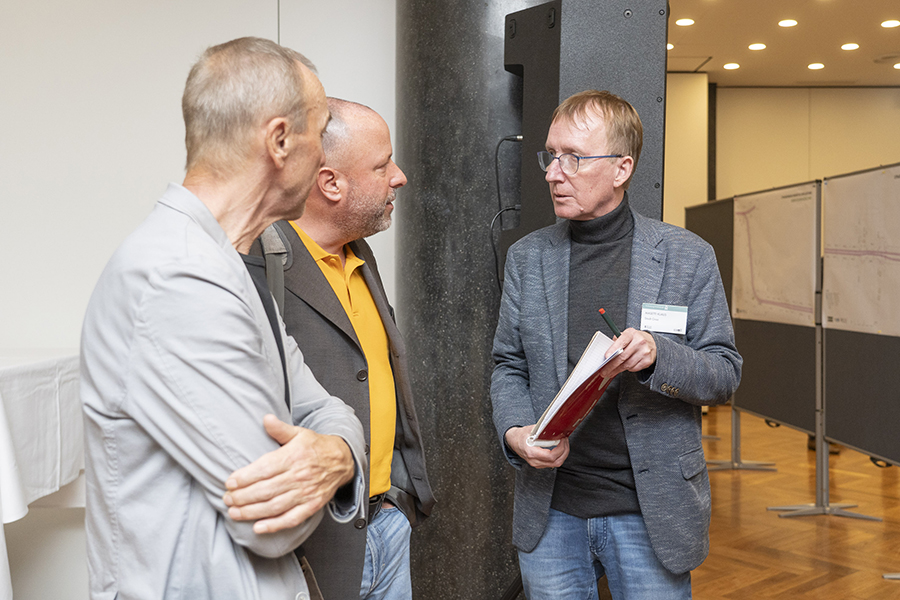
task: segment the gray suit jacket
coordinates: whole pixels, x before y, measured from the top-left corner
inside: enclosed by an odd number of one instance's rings
[[[288,334],[292,335],[304,353],[307,363],[324,387],[352,407],[362,423],[368,451],[369,435],[369,393],[366,362],[360,344],[349,319],[327,280],[290,223],[281,222],[276,224],[291,247],[289,264],[285,265],[284,318]],[[358,240],[349,244],[354,253],[366,263],[360,268],[379,311],[388,337],[397,395],[397,417],[389,499],[404,512],[414,527],[430,513],[435,501],[427,478],[423,445],[412,396],[405,344],[395,323],[371,249],[365,241]],[[325,520],[303,545],[303,550],[312,567],[325,599],[356,598],[359,593],[365,555],[366,529],[364,522],[341,524]]]
[[[293,551],[322,519],[322,511],[296,528],[263,535],[253,533],[252,522],[233,522],[222,499],[228,474],[280,446],[265,431],[261,422],[267,413],[317,431],[344,437],[357,459],[356,493],[345,503],[331,502],[327,511],[339,520],[353,520],[364,509],[364,447],[360,424],[346,405],[326,392],[303,363],[302,354],[281,326],[291,404],[285,404],[285,380],[277,343],[260,298],[245,265],[206,206],[185,188],[172,183],[150,216],[116,251],[100,278],[89,303],[82,332],[81,394],[85,415],[86,524],[91,597],[149,599],[302,598],[307,585]]]
[[[618,326],[639,329],[642,303],[681,305],[689,307],[686,335],[653,333],[657,348],[656,366],[641,373],[623,373],[618,407],[631,460],[640,508],[657,556],[670,571],[681,574],[698,566],[707,557],[710,510],[710,490],[701,441],[700,406],[726,402],[738,386],[742,361],[735,347],[729,313],[713,249],[693,233],[634,213],[635,224],[626,322]],[[556,470],[531,468],[505,445],[504,434],[510,427],[534,424],[567,378],[568,289],[570,242],[567,220],[528,235],[511,247],[507,258],[503,295],[493,351],[495,362],[491,390],[495,425],[507,458],[516,468],[513,544],[522,551],[532,551],[543,534],[551,502]]]

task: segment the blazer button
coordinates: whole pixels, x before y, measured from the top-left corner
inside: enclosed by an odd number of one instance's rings
[[[363,518],[358,518],[354,523],[355,528],[360,529],[364,529],[366,526],[366,520]]]
[[[660,390],[664,393],[668,393],[668,388],[669,388],[668,384],[664,383],[660,386]]]
[[[368,374],[366,370],[362,368],[356,375],[356,379],[357,377],[358,381],[362,382],[367,380]]]

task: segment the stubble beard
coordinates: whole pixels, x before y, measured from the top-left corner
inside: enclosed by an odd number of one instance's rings
[[[386,211],[386,207],[389,203],[393,203],[396,197],[395,189],[391,189],[386,197],[379,198],[373,195],[352,197],[349,206],[348,216],[345,222],[345,231],[354,239],[365,238],[388,229],[392,222],[391,214]]]

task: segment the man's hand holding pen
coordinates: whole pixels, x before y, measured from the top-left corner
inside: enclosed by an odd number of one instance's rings
[[[649,368],[655,364],[657,351],[654,338],[649,332],[628,328],[615,338],[613,343],[604,356],[610,356],[622,347],[622,353],[615,357],[601,369],[601,374],[605,377],[612,377],[624,371],[637,372]]]
[[[599,308],[599,312],[614,335],[614,342],[606,352],[604,357],[609,357],[621,348],[623,352],[608,363],[601,370],[601,375],[606,378],[613,377],[618,374],[625,371],[637,372],[646,369],[656,363],[656,346],[654,338],[650,333],[629,328],[622,333],[603,308]]]

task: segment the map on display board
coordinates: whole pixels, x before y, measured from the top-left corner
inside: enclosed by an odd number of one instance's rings
[[[732,314],[735,318],[814,327],[819,249],[817,240],[819,188],[818,181],[748,195],[734,197],[734,226]]]
[[[823,231],[824,254],[823,267],[823,324],[825,328],[893,336],[900,336],[900,209],[900,164],[827,179],[823,187],[824,226]]]

